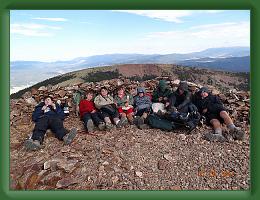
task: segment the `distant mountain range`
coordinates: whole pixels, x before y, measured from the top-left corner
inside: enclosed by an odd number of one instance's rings
[[[11,71],[11,93],[19,90],[49,78],[62,74],[73,71],[92,67],[107,66],[118,64],[175,64],[190,67],[200,67],[226,71],[239,72],[250,72],[250,47],[226,47],[224,48],[212,48],[199,52],[184,54],[180,54],[176,53],[163,55],[159,54],[146,55],[144,54],[110,54],[76,58],[72,60],[68,61],[45,62],[29,61],[17,61],[11,62],[10,73]]]

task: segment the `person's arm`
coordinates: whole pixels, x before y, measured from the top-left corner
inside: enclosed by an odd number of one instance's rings
[[[153,92],[152,99],[153,102],[158,102],[159,100],[159,94],[157,90],[156,90]]]
[[[61,120],[64,120],[65,116],[64,112],[62,108],[59,104],[55,104],[56,108],[55,110]]]
[[[41,103],[37,105],[34,110],[32,114],[32,120],[35,122],[42,116],[44,115],[44,111],[42,109],[44,105],[44,103]]]
[[[99,95],[94,99],[94,103],[96,107],[96,108],[100,109],[102,107],[100,95]]]
[[[178,107],[178,109],[180,109],[187,105],[189,102],[190,104],[191,99],[191,95],[188,91],[185,97],[185,99]]]
[[[134,100],[132,95],[131,94],[127,94],[129,95],[129,105],[134,105]]]
[[[117,107],[120,107],[121,105],[121,101],[117,95],[115,95],[114,98],[114,102],[115,102]]]

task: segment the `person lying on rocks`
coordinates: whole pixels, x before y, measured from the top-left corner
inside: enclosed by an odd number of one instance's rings
[[[202,87],[195,95],[193,99],[194,104],[198,107],[200,113],[206,117],[206,121],[207,123],[212,125],[214,130],[214,133],[208,133],[203,137],[207,140],[212,141],[219,141],[221,142],[228,141],[230,136],[234,138],[232,139],[238,140],[242,140],[244,136],[244,132],[234,125],[234,124],[223,104],[220,99],[216,95],[212,95],[206,87]],[[222,133],[222,129],[221,124],[225,123],[226,125],[229,130],[229,134],[224,137]]]
[[[120,87],[117,89],[117,93],[114,97],[115,103],[116,101],[118,111],[120,115],[122,123],[123,124],[127,123],[128,120],[130,124],[133,124],[134,114],[133,103],[133,96],[130,94],[126,93],[124,87]]]
[[[170,95],[169,100],[169,102],[166,102],[166,108],[168,112],[170,115],[171,120],[175,122],[177,124],[186,126],[189,130],[190,131],[194,129],[198,124],[200,120],[200,115],[198,111],[196,106],[191,102],[191,94],[188,88],[188,84],[186,82],[182,81],[179,85],[176,91]]]
[[[46,131],[49,129],[54,133],[55,137],[62,141],[67,145],[69,145],[72,141],[76,135],[77,131],[77,129],[76,128],[72,128],[68,134],[68,131],[64,128],[63,121],[65,116],[63,110],[59,104],[55,104],[53,101],[52,97],[48,96],[44,98],[44,102],[39,103],[35,108],[35,109],[32,115],[32,119],[35,123],[35,125],[31,138],[25,141],[25,146],[27,150],[37,150],[41,149]]]
[[[151,111],[152,102],[150,97],[146,95],[145,89],[141,87],[140,87],[138,88],[137,89],[137,94],[134,98],[134,104],[135,112],[135,116],[137,116],[137,120],[136,122],[138,127],[140,128],[144,127],[145,121],[147,117]]]
[[[94,91],[90,90],[86,92],[86,99],[81,100],[79,104],[79,108],[80,116],[84,123],[84,125],[88,133],[93,133],[94,129],[94,125],[95,125],[100,129],[98,130],[103,130],[106,128],[105,124],[103,120],[103,117],[100,111],[98,111],[95,107],[93,99],[94,95]]]
[[[166,111],[165,109],[166,103],[169,103],[169,98],[172,93],[171,89],[170,89],[165,80],[160,80],[158,86],[154,91],[152,96],[152,100],[153,104],[152,106],[153,112],[157,113],[159,115],[163,115]]]
[[[112,129],[113,127],[113,125],[110,119],[111,118],[112,118],[114,123],[118,128],[121,127],[122,127],[122,121],[120,121],[119,116],[118,109],[117,111],[116,105],[112,96],[108,94],[108,91],[106,87],[102,87],[100,93],[94,100],[95,105],[101,112],[104,118],[104,119],[106,126],[107,129]]]

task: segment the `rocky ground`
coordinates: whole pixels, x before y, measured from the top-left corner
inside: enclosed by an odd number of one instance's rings
[[[230,113],[237,123],[246,133],[245,139],[241,141],[232,141],[223,143],[206,141],[202,139],[203,135],[212,129],[204,125],[200,126],[188,136],[185,130],[179,130],[168,132],[155,129],[139,130],[134,125],[108,131],[97,131],[90,135],[85,132],[82,122],[73,113],[65,119],[64,125],[68,129],[76,126],[79,132],[70,146],[66,146],[55,138],[51,132],[47,132],[43,149],[35,152],[27,152],[23,145],[24,140],[29,136],[34,126],[31,117],[35,102],[31,101],[27,93],[23,99],[11,100],[10,129],[10,188],[17,190],[54,190],[58,189],[75,190],[246,190],[250,188],[250,167],[249,162],[250,146],[249,123],[249,93],[240,92],[221,95],[230,111]]]

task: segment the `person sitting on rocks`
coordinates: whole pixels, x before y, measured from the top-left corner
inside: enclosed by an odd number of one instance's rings
[[[151,109],[152,103],[150,97],[146,95],[145,89],[141,87],[140,87],[138,88],[137,89],[137,94],[134,98],[135,116],[137,116],[137,126],[140,128],[144,123],[145,125],[145,121],[148,115],[151,111]]]
[[[235,126],[232,120],[224,107],[223,103],[221,101],[216,95],[212,95],[206,87],[202,87],[195,95],[193,99],[194,104],[198,107],[200,113],[206,117],[206,121],[213,126],[214,130],[214,134],[210,133],[208,133],[203,137],[207,140],[212,141],[218,141],[222,142],[226,141],[231,138],[227,138],[223,136],[222,131],[221,125],[222,123],[226,124],[230,134],[226,136],[228,137],[230,136],[234,138],[232,139],[238,140],[242,140],[244,136],[244,132],[239,129],[239,128]]]
[[[115,95],[114,99],[117,105],[118,111],[121,117],[121,120],[123,124],[128,121],[129,121],[130,124],[133,124],[134,109],[133,108],[133,96],[130,94],[126,93],[124,87],[119,87],[117,91],[117,95]]]
[[[166,112],[165,107],[167,105],[165,104],[169,102],[169,98],[172,93],[171,89],[168,86],[165,80],[160,80],[158,86],[154,91],[152,97],[152,102],[153,102],[152,106],[153,112],[157,113],[158,115],[162,115]]]
[[[98,125],[99,130],[103,130],[106,128],[103,119],[101,112],[96,110],[93,99],[94,93],[92,90],[90,90],[86,92],[86,99],[81,100],[79,104],[79,108],[80,116],[84,123],[85,128],[87,129],[88,133],[93,133],[94,129],[94,123],[97,127]]]
[[[168,85],[167,84],[165,80],[160,80],[158,86],[154,91],[152,97],[152,102],[156,103],[157,102],[162,103],[166,104],[164,103],[168,102],[168,100],[172,92]]]
[[[55,135],[55,137],[62,141],[67,145],[69,145],[72,141],[76,135],[77,131],[77,129],[76,128],[72,128],[68,134],[68,131],[64,128],[63,121],[65,116],[64,115],[63,109],[61,108],[59,104],[55,104],[53,101],[52,97],[48,96],[44,98],[44,102],[42,102],[36,106],[34,111],[32,115],[32,119],[35,123],[35,125],[31,138],[25,141],[25,147],[29,150],[38,150],[42,148],[45,133],[46,133],[47,129],[50,129]]]
[[[113,127],[113,125],[110,119],[110,117],[113,119],[114,123],[117,127],[122,127],[122,121],[120,121],[119,116],[118,109],[117,111],[116,105],[112,96],[108,94],[108,91],[106,87],[102,87],[100,93],[94,100],[95,105],[101,112],[104,117],[104,119],[106,126],[107,129],[112,129]]]
[[[190,131],[194,129],[198,124],[200,119],[200,115],[198,112],[197,107],[193,104],[191,102],[191,93],[189,92],[188,85],[186,82],[182,81],[183,82],[180,82],[179,86],[175,92],[171,94],[169,98],[169,102],[166,102],[166,108],[170,114],[171,119],[177,123],[179,123],[186,126]]]

